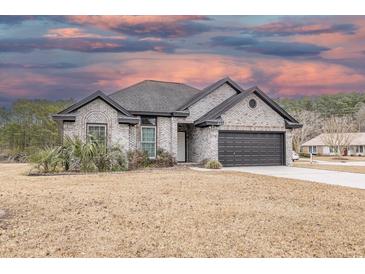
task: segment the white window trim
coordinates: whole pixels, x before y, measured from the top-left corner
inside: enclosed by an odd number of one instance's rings
[[[364,147],[361,145],[357,145],[355,148],[355,152],[360,154],[364,153]]]
[[[87,135],[86,138],[87,139],[89,135],[89,127],[92,126],[97,126],[104,127],[105,129],[105,144],[107,147],[108,143],[108,134],[107,129],[108,131],[107,124],[103,123],[87,123],[86,134]]]
[[[151,128],[155,129],[154,131],[155,135],[154,148],[155,155],[153,157],[149,157],[149,159],[154,159],[156,158],[157,150],[157,145],[156,147],[157,141],[157,127],[155,126],[141,126],[140,138],[141,146],[141,150],[142,148],[142,143],[153,143],[151,142],[143,142],[142,138],[143,134],[143,129],[146,128]]]
[[[317,146],[309,146],[309,153],[313,154],[317,154]]]

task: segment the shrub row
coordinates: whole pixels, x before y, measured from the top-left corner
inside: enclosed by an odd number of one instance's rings
[[[135,150],[125,153],[121,147],[117,146],[106,147],[95,142],[84,142],[77,138],[65,138],[64,145],[55,147],[47,147],[30,156],[29,160],[36,164],[36,168],[39,173],[74,172],[94,172],[121,171],[130,170],[148,167],[169,167],[175,165],[175,159],[166,151],[158,149],[156,159],[149,159],[147,153],[139,150]]]

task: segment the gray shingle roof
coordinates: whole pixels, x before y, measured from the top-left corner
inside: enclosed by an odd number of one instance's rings
[[[111,98],[129,111],[140,111],[163,112],[172,112],[177,110],[182,105],[202,91],[182,83],[166,82],[151,80],[145,80],[143,81],[114,93],[108,96]]]

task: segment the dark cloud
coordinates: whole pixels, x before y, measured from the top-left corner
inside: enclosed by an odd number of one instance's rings
[[[252,27],[244,27],[242,33],[246,34],[250,34],[256,36],[280,36],[303,35],[313,35],[335,33],[339,33],[348,35],[355,34],[359,27],[354,24],[349,23],[337,24],[328,24],[321,22],[308,22],[304,23],[300,22],[296,22],[292,20],[282,20],[284,21],[274,22],[270,23]]]
[[[257,40],[250,37],[228,36],[217,36],[212,38],[211,37],[212,44],[215,46],[224,46],[241,47],[246,45],[250,45],[258,43],[257,42]]]
[[[0,24],[9,25],[14,25],[22,23],[23,21],[30,20],[36,17],[32,16],[27,16],[9,15],[1,15],[0,18]]]
[[[203,21],[213,20],[207,16],[192,15],[188,16],[65,16],[61,18],[59,17],[54,19],[66,23],[82,26],[83,25],[87,25],[120,33],[133,36],[142,37],[176,38],[181,37],[187,37],[209,31],[213,28],[211,25],[203,23]]]
[[[61,63],[41,64],[29,64],[9,63],[1,63],[0,61],[0,69],[66,69],[79,67],[80,66],[75,64],[69,63]]]
[[[314,56],[319,55],[323,51],[329,50],[329,48],[319,46],[312,44],[303,43],[287,42],[263,41],[251,46],[243,48],[245,51],[258,53],[268,55],[272,55],[284,57],[297,57]]]
[[[68,38],[64,39],[58,38],[28,38],[26,39],[4,39],[0,40],[0,52],[30,52],[36,49],[44,50],[51,49],[58,49],[70,51],[87,52],[91,53],[98,52],[135,52],[148,51],[169,52],[173,52],[176,47],[166,42],[156,41],[126,40],[118,39],[83,38]]]
[[[211,27],[205,24],[200,23],[196,22],[179,22],[175,24],[148,23],[150,24],[125,25],[121,24],[115,27],[111,27],[110,29],[117,32],[129,35],[138,36],[148,36],[166,38],[186,37],[201,33],[210,31]]]
[[[260,54],[277,56],[284,57],[303,57],[314,56],[318,55],[323,51],[329,50],[329,48],[324,47],[306,43],[289,42],[267,41],[262,41],[248,37],[219,36],[211,38],[212,46],[220,46],[231,47],[236,50],[241,51],[253,52]]]

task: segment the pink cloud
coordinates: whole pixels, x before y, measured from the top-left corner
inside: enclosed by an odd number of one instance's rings
[[[347,90],[338,90],[345,86],[348,91],[350,87],[357,87],[365,85],[365,76],[345,66],[333,64],[329,65],[321,62],[314,62],[276,61],[278,62],[272,61],[259,64],[255,64],[272,80],[267,84],[277,87],[281,95],[295,95],[299,94],[308,95],[317,95],[321,92],[330,93],[342,92]]]
[[[64,39],[71,38],[100,38],[119,39],[125,39],[125,37],[120,35],[118,36],[108,36],[91,33],[87,33],[83,30],[79,28],[58,28],[54,29],[49,29],[47,33],[43,36],[49,38],[66,38]]]
[[[144,52],[139,54],[135,53],[111,55],[107,58],[113,58],[113,63],[108,60],[101,63],[75,68],[55,75],[43,70],[36,72],[15,72],[7,70],[0,74],[0,90],[5,90],[9,96],[21,96],[34,95],[41,96],[45,94],[54,92],[55,87],[61,87],[66,90],[80,90],[84,96],[98,89],[109,93],[146,79],[181,82],[200,88],[204,87],[226,76],[230,76],[245,88],[256,84],[266,92],[272,94],[274,91],[276,96],[308,95],[317,95],[321,93],[329,93],[353,91],[365,85],[365,76],[347,67],[334,64],[330,65],[317,61],[288,61],[277,59],[240,58],[207,54],[174,54],[156,53],[152,54]],[[80,96],[75,92],[74,97]]]
[[[149,37],[180,37],[187,36],[203,32],[209,30],[209,26],[196,22],[203,20],[209,20],[204,16],[189,15],[187,16],[67,16],[67,21],[82,25],[88,25],[107,30],[109,30],[132,35],[137,35],[141,36],[146,35]]]
[[[203,20],[207,17],[203,16],[194,15],[182,16],[154,16],[156,15],[150,16],[115,16],[68,16],[69,21],[75,23],[84,24],[88,24],[105,28],[109,28],[116,27],[122,24],[125,25],[153,24],[157,23],[164,24],[173,24],[179,22],[189,21],[196,20]]]
[[[0,76],[0,89],[4,95],[13,96],[11,97],[17,96],[19,97],[31,95],[42,96],[43,92],[34,88],[34,87],[56,85],[60,85],[61,81],[56,77],[48,75],[26,71],[19,74],[19,72],[5,71],[1,71]]]
[[[234,65],[235,59],[213,55],[186,55],[182,54],[178,55],[174,55],[155,53],[153,59],[147,54],[129,54],[126,61],[121,55],[120,64],[115,59],[116,65],[105,64],[99,65],[93,65],[86,68],[83,72],[91,73],[99,78],[97,84],[106,89],[111,90],[128,86],[142,80],[149,79],[180,82],[199,87],[203,87],[215,81],[228,75],[239,81],[244,82],[252,81],[252,72],[250,68],[246,66]]]

